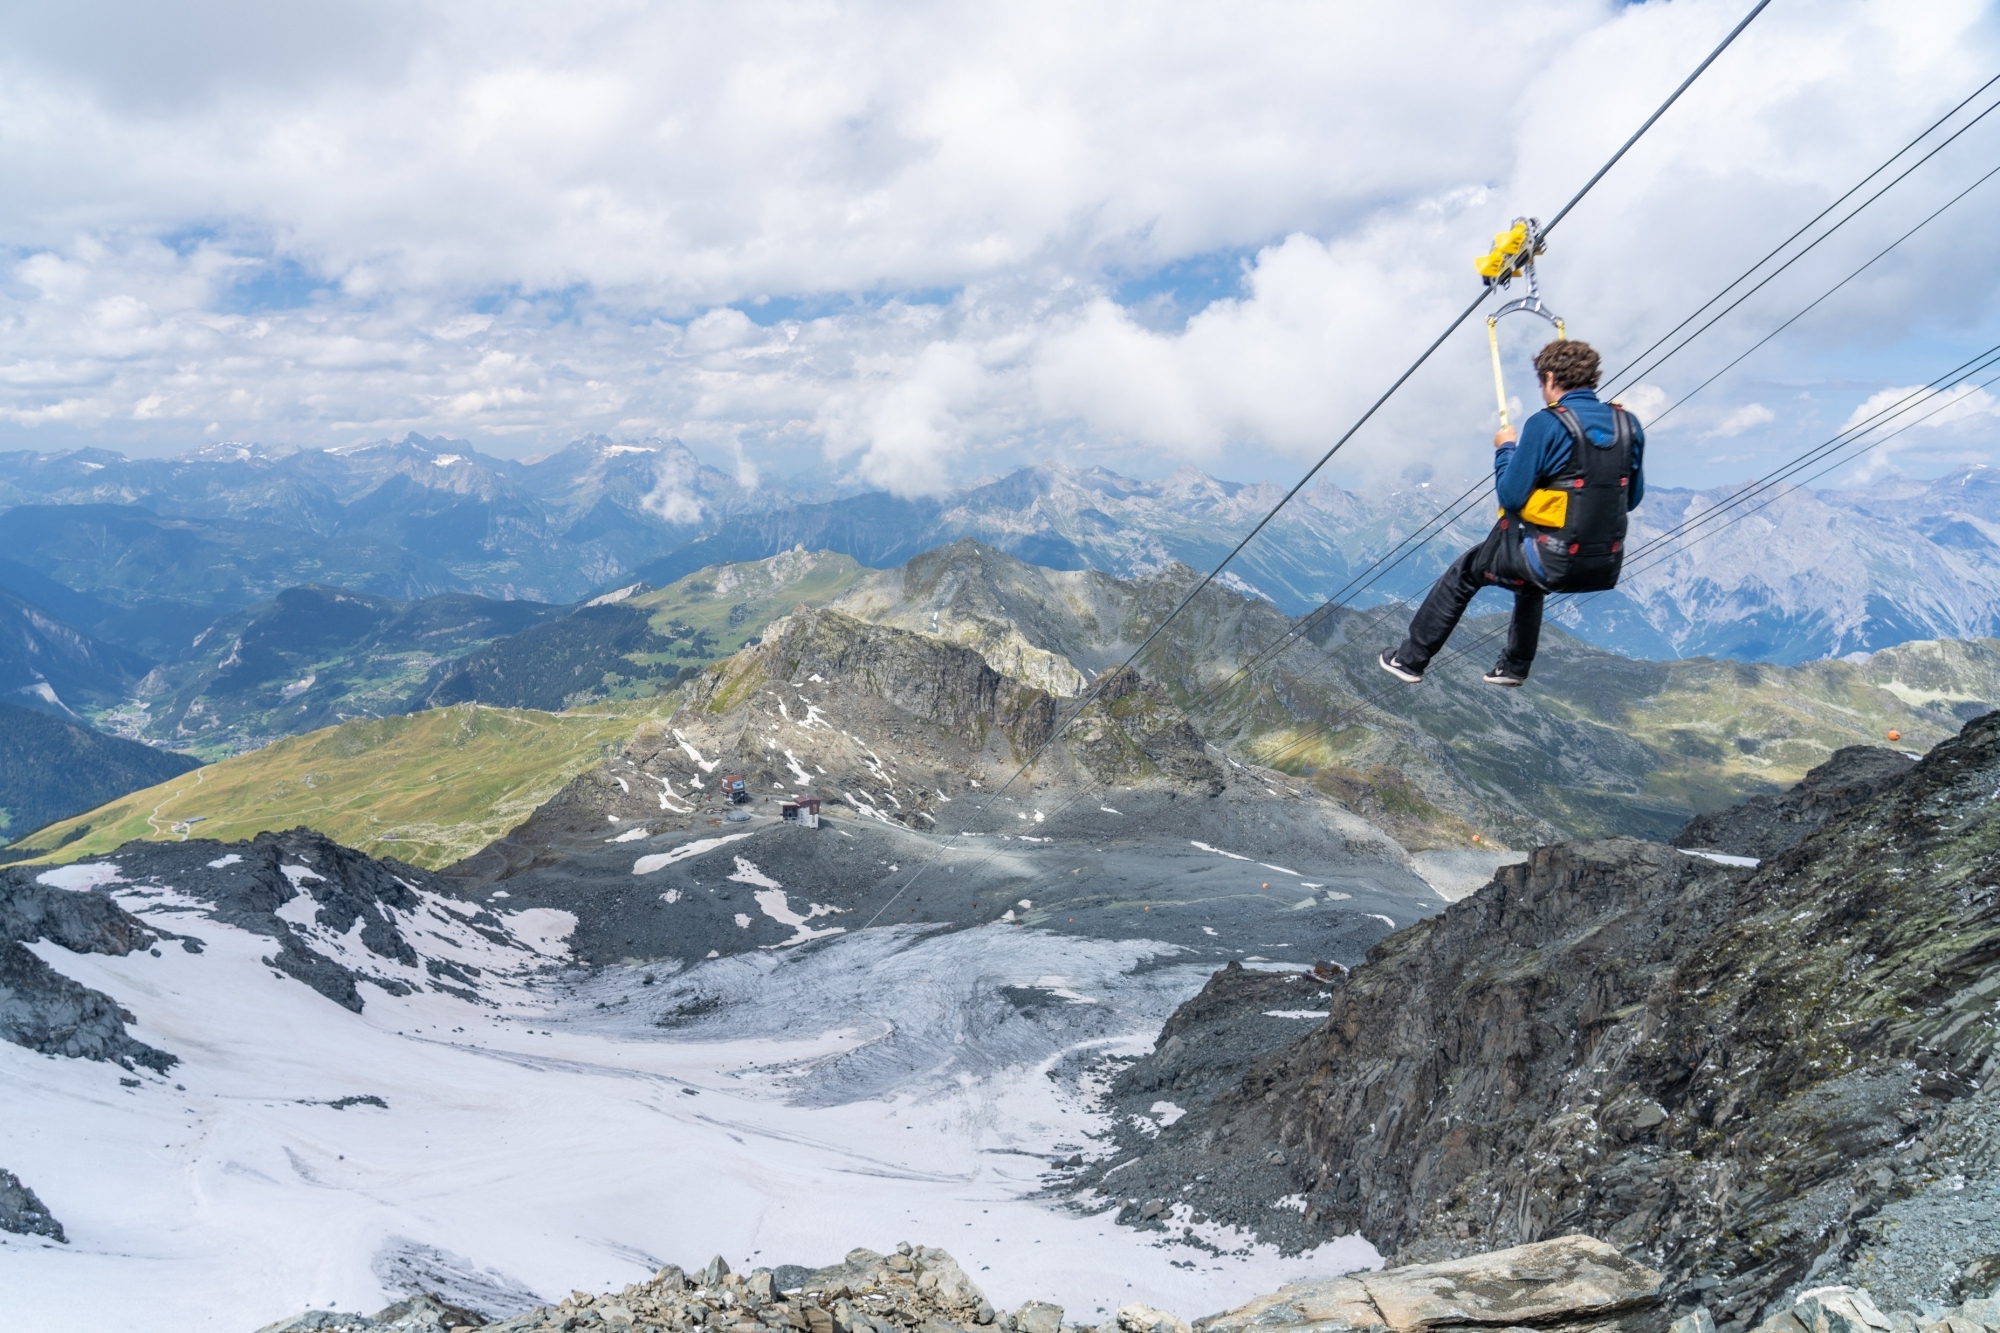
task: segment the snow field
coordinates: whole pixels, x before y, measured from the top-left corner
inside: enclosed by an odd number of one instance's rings
[[[0,1113],[6,1157],[69,1228],[69,1247],[9,1236],[0,1251],[9,1326],[53,1330],[124,1326],[242,1333],[310,1306],[373,1310],[394,1295],[384,1282],[412,1266],[439,1276],[434,1284],[491,1305],[622,1286],[667,1261],[695,1265],[719,1250],[734,1264],[827,1263],[858,1243],[882,1250],[901,1238],[948,1247],[999,1305],[1051,1298],[1085,1321],[1137,1298],[1193,1318],[1289,1281],[1373,1262],[1372,1250],[1354,1240],[1290,1261],[1260,1247],[1223,1260],[1029,1200],[1051,1153],[1085,1147],[1100,1122],[1049,1069],[1083,1050],[1144,1050],[1168,1007],[1200,982],[1131,968],[1161,945],[1046,939],[1009,927],[929,937],[918,931],[861,931],[804,951],[720,959],[669,980],[708,985],[729,1000],[706,1027],[671,1032],[604,998],[640,979],[615,968],[577,998],[517,971],[483,978],[492,1007],[426,991],[398,999],[364,983],[366,1013],[356,1016],[262,964],[272,941],[183,911],[159,919],[206,941],[206,952],[105,957],[34,946],[53,966],[132,1010],[135,1036],[183,1058],[168,1076],[125,1088],[118,1067],[0,1047]],[[988,1011],[1000,985],[1036,986],[1087,1025],[997,1023]],[[535,944],[482,957],[486,967],[562,948],[560,912],[509,921]],[[324,1104],[366,1095],[388,1108]],[[136,911],[170,903],[131,896]]]

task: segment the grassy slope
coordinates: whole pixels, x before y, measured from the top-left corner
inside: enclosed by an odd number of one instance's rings
[[[763,561],[708,567],[663,588],[634,596],[625,604],[646,610],[655,634],[677,641],[673,661],[706,664],[733,655],[774,620],[790,613],[804,603],[823,605],[874,573],[845,555],[818,551],[784,553]]]
[[[104,853],[132,839],[162,840],[187,836],[190,827],[204,837],[241,840],[261,831],[307,825],[351,847],[432,868],[444,866],[484,846],[517,825],[572,777],[627,741],[656,713],[652,706],[624,710],[601,706],[564,715],[464,705],[391,718],[360,720],[285,740],[148,788],[25,838],[18,847],[47,849],[38,859],[68,861]],[[675,699],[657,701],[669,710]]]

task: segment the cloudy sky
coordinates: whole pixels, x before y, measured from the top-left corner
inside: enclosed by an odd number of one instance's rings
[[[585,434],[680,437],[712,461],[769,478],[808,469],[917,494],[1045,457],[1153,476],[1188,463],[1227,477],[1292,479],[1478,289],[1471,262],[1515,213],[1550,214],[1744,12],[1748,0],[1232,3],[503,3],[8,1],[0,20],[0,449],[99,446],[157,455],[229,439],[325,446],[419,431],[525,456]],[[1618,368],[2000,69],[2000,9],[1974,0],[1778,0],[1560,229],[1544,266],[1544,296]],[[1651,418],[1970,185],[1972,190],[1826,302],[1658,422],[1649,463],[1659,479],[1701,485],[1747,477],[2000,339],[2000,179],[2000,114],[1995,83],[1920,148],[1972,127],[1687,349],[1641,378],[1625,399]],[[1482,325],[1471,322],[1339,460],[1350,485],[1476,468],[1496,420]],[[2000,387],[1976,389],[1860,465],[1921,475],[2000,456]],[[1541,329],[1503,324],[1517,397]]]

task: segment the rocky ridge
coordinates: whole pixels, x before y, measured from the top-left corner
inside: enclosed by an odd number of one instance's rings
[[[762,642],[691,681],[666,725],[646,728],[620,755],[580,776],[518,829],[446,872],[462,882],[489,882],[558,858],[564,845],[602,837],[608,823],[652,833],[720,825],[719,778],[740,773],[755,798],[815,795],[854,817],[921,831],[935,830],[947,803],[1004,780],[1049,740],[1059,715],[1056,697],[995,670],[975,651],[923,634],[865,623],[828,609],[807,608],[771,624]],[[1109,683],[1058,742],[1045,749],[1022,790],[1102,784],[1211,796],[1223,788],[1223,771],[1191,724],[1159,687],[1126,672]]]
[[[996,1310],[951,1256],[939,1248],[902,1244],[888,1255],[856,1248],[840,1264],[817,1271],[756,1269],[745,1277],[732,1273],[720,1256],[693,1274],[668,1264],[646,1281],[600,1295],[578,1291],[562,1301],[488,1323],[483,1316],[420,1293],[368,1317],[321,1310],[268,1325],[259,1333],[447,1333],[476,1327],[499,1333],[573,1333],[577,1330],[641,1333],[918,1333],[1100,1333],[1096,1326],[1065,1323],[1062,1308],[1032,1300],[1012,1312]],[[1456,1259],[1296,1282],[1226,1312],[1192,1321],[1141,1303],[1123,1305],[1101,1333],[1441,1333],[1447,1330],[1532,1329],[1547,1333],[1716,1333],[1708,1309],[1697,1305],[1676,1319],[1664,1295],[1664,1277],[1591,1236],[1574,1235]],[[1983,1333],[2000,1326],[2000,1300],[1979,1296],[1924,1317],[1904,1310],[1885,1315],[1864,1289],[1829,1285],[1802,1292],[1759,1327],[1758,1333]]]
[[[1900,775],[1893,754],[1846,752],[1813,776],[1787,807],[1750,809],[1738,834],[1718,817],[1701,840],[1736,847],[1798,841],[1747,868],[1632,839],[1544,847],[1465,901],[1380,943],[1354,973],[1324,983],[1327,1022],[1256,1063],[1218,1098],[1079,1172],[1073,1184],[1135,1224],[1178,1230],[1200,1211],[1299,1246],[1356,1230],[1405,1263],[1588,1230],[1663,1272],[1674,1301],[1713,1309],[1723,1329],[1750,1329],[1811,1281],[1870,1272],[1891,1304],[1937,1303],[1995,1241],[1986,1182],[1999,1168],[1989,1130],[1997,1031],[1986,1001],[2000,949],[2000,719],[1987,717]],[[1163,1042],[1127,1079],[1185,1078],[1175,1069]],[[1966,1225],[1924,1228],[1914,1216],[1949,1207]],[[1971,1190],[1981,1210],[1955,1209],[1947,1196]]]
[[[36,881],[23,871],[0,869],[0,1038],[43,1054],[110,1061],[127,1069],[142,1066],[163,1074],[177,1058],[134,1039],[124,1028],[134,1017],[105,994],[84,986],[52,968],[27,946],[43,940],[75,953],[99,953],[119,956],[153,947],[172,932],[157,932],[105,896],[72,892]],[[184,947],[200,948],[189,940]]]
[[[21,1235],[38,1235],[47,1237],[59,1243],[68,1243],[64,1229],[35,1192],[10,1171],[0,1168],[0,1231]]]

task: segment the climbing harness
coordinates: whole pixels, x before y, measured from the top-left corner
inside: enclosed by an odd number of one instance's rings
[[[1497,334],[1498,320],[1513,313],[1527,313],[1541,317],[1553,325],[1559,340],[1566,340],[1566,322],[1547,307],[1539,296],[1535,260],[1546,251],[1545,231],[1534,218],[1517,218],[1509,230],[1495,236],[1493,249],[1475,265],[1487,288],[1506,288],[1517,275],[1526,277],[1527,295],[1508,302],[1496,309],[1487,319],[1488,338],[1501,428],[1511,426]]]

